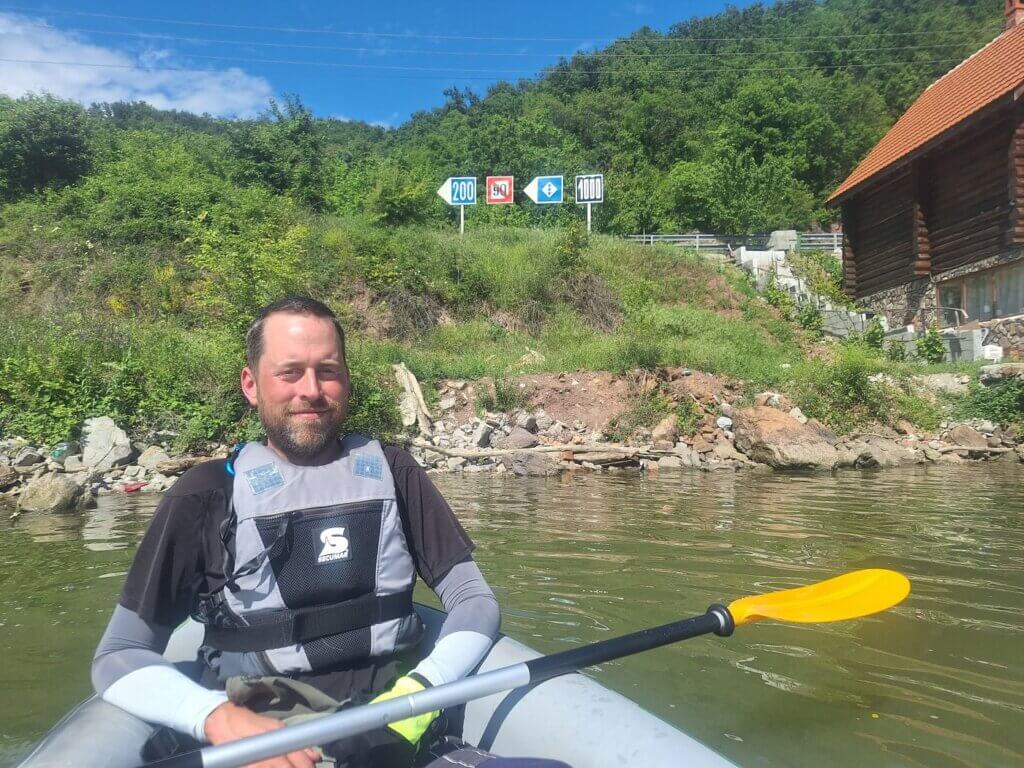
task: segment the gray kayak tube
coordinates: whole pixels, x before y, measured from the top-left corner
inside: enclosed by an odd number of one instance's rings
[[[591,678],[576,673],[550,679],[538,685],[482,698],[467,704],[463,736],[468,742],[499,755],[544,757],[561,760],[576,768],[620,768],[625,765],[642,765],[646,768],[738,768],[718,753]],[[142,763],[140,750],[151,730],[150,726],[94,696],[71,711],[41,741],[19,768],[60,768],[71,765],[81,768],[134,768]],[[479,671],[485,672],[537,658],[540,654],[508,637],[502,636],[482,663]],[[202,637],[202,626],[190,621],[175,632],[164,655],[173,662],[193,662]],[[445,614],[427,606],[416,605],[427,629],[424,647],[432,647]]]

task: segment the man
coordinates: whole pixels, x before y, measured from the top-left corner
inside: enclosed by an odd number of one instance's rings
[[[281,727],[283,717],[412,692],[465,677],[487,653],[498,631],[500,616],[495,597],[472,559],[473,544],[421,467],[404,450],[342,431],[350,392],[343,331],[327,306],[307,298],[287,298],[262,309],[248,331],[241,389],[266,429],[266,443],[245,443],[226,460],[209,461],[188,471],[163,498],[144,537],[93,662],[92,681],[103,699],[146,721],[206,743],[219,744]],[[344,766],[408,766],[441,754],[446,748],[437,712],[322,748],[326,755]],[[206,625],[199,683],[161,658],[171,633],[189,614]],[[410,597],[417,574],[436,592],[448,614],[430,655],[415,663],[414,650],[423,629]],[[260,768],[312,768],[322,756],[309,748],[259,763]],[[471,749],[458,749],[459,763],[498,766],[500,760]]]

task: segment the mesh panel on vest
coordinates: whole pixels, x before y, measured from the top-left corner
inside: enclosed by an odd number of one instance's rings
[[[342,661],[369,657],[371,649],[371,630],[367,628],[316,639],[302,645],[311,665],[315,669],[328,669]]]

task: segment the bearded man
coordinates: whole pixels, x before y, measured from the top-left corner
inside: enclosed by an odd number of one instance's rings
[[[228,458],[206,462],[188,471],[163,498],[140,545],[92,667],[93,685],[104,700],[157,727],[145,750],[135,743],[119,758],[104,756],[105,765],[131,765],[205,743],[219,744],[281,727],[284,721],[451,682],[468,674],[488,652],[500,626],[499,605],[472,558],[473,543],[424,471],[406,451],[343,430],[351,390],[343,330],[329,307],[308,298],[292,297],[262,308],[248,331],[240,388],[265,427],[266,441],[239,445]],[[434,713],[395,723],[385,729],[261,762],[259,768],[308,768],[321,763],[343,766],[409,766],[443,760],[445,765],[563,765],[548,761],[504,761],[445,736],[444,718]],[[172,631],[190,615],[206,627],[195,680],[161,657]],[[436,644],[425,657],[416,650],[423,628],[411,598],[417,575],[436,593],[448,613]]]

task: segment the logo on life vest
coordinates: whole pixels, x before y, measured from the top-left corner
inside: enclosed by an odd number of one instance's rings
[[[324,546],[316,562],[321,564],[333,561],[348,559],[350,555],[349,548],[349,541],[345,534],[347,530],[343,527],[324,529],[320,534],[320,539]]]

